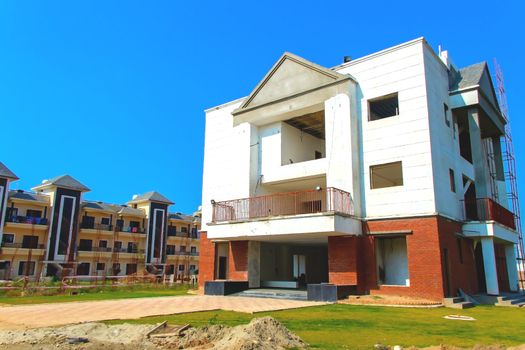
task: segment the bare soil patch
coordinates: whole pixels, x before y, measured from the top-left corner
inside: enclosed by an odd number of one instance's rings
[[[0,331],[0,349],[25,350],[45,350],[52,349],[57,350],[74,349],[97,350],[152,349],[188,349],[239,350],[305,348],[307,344],[272,317],[254,318],[249,324],[232,327],[215,325],[198,328],[189,328],[181,332],[181,336],[170,336],[163,338],[148,338],[147,335],[154,327],[150,325],[132,325],[128,324],[116,325],[108,325],[100,323],[88,323],[56,328],[46,328],[27,330]]]
[[[346,299],[338,301],[341,303],[345,304],[362,305],[384,305],[393,306],[416,307],[434,307],[439,306],[442,304],[436,301],[420,298],[409,297],[405,296],[389,295],[361,295],[357,296],[350,296]]]

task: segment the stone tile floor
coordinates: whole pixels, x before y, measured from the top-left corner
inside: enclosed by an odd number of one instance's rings
[[[200,296],[159,297],[113,300],[58,303],[12,306],[0,306],[0,329],[13,329],[47,327],[86,322],[120,319],[131,319],[152,316],[215,310],[225,310],[250,313],[272,311],[321,305],[326,303],[278,299],[226,296]]]

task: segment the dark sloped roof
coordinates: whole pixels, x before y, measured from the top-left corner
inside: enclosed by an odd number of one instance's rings
[[[130,207],[126,206],[121,206],[118,212],[118,214],[122,215],[135,216],[141,217],[145,216],[145,214],[143,210]]]
[[[47,203],[49,202],[49,197],[45,195],[19,190],[11,190],[8,195],[9,199],[17,199],[31,201],[35,201]]]
[[[2,177],[16,180],[19,179],[16,175],[1,162],[0,163],[0,177]]]
[[[453,91],[456,90],[461,89],[472,86],[480,85],[481,80],[485,69],[486,69],[487,63],[485,62],[481,62],[460,69],[458,71],[451,69],[451,72],[449,76],[449,89]]]
[[[39,189],[48,187],[53,186],[64,188],[71,189],[79,191],[84,192],[90,191],[90,189],[69,175],[62,175],[57,177],[56,177],[49,180],[45,180],[42,184],[34,187],[34,189]]]
[[[169,219],[185,221],[194,221],[194,217],[193,216],[180,213],[169,213]]]
[[[150,201],[163,203],[170,204],[174,204],[174,203],[159,193],[155,191],[152,191],[139,195],[127,203],[138,203],[146,201]]]

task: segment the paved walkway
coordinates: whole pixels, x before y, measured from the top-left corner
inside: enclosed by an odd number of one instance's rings
[[[266,311],[272,311],[320,305],[325,303],[291,300],[226,296],[180,296],[176,297],[159,297],[113,300],[57,303],[16,306],[0,306],[0,329],[13,329],[46,327],[85,322],[118,319],[131,319],[152,316],[215,310],[227,310],[250,313]]]

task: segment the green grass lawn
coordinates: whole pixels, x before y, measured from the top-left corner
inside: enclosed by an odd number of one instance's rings
[[[135,320],[111,321],[107,323],[155,323],[167,320],[173,324],[182,324],[189,323],[194,326],[209,324],[237,325],[247,323],[251,318],[269,315],[275,317],[314,348],[323,349],[370,349],[377,343],[389,345],[416,346],[420,347],[443,344],[466,347],[482,344],[486,345],[499,344],[508,346],[525,344],[525,310],[509,308],[482,306],[466,310],[457,310],[444,308],[432,309],[417,309],[365,306],[358,306],[337,304],[324,306],[265,313],[249,314],[223,311],[203,312],[168,316],[150,317]],[[459,321],[443,319],[444,315],[457,314],[475,317],[476,321]]]
[[[188,295],[188,287],[184,286],[177,286],[172,288],[143,286],[135,287],[106,287],[95,290],[86,290],[80,291],[75,295],[66,294],[50,295],[34,295],[18,296],[0,295],[0,304],[10,304],[14,305],[29,304],[51,303],[102,300],[117,299],[151,297],[172,296]]]

